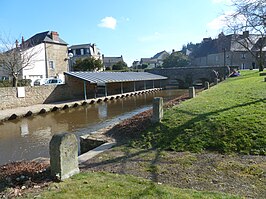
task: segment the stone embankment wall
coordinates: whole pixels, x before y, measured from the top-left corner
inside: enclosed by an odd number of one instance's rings
[[[84,83],[84,82],[74,78],[67,78],[67,84],[61,85],[38,86],[32,87],[24,87],[25,91],[25,95],[19,98],[17,90],[18,89],[10,87],[0,88],[0,110],[8,109],[12,108],[29,106],[39,104],[43,104],[71,100],[82,100],[85,98],[84,87],[86,87],[86,99],[89,99],[97,97],[101,97],[105,95],[105,89],[99,87],[95,84]],[[110,95],[121,94],[121,83],[111,83],[107,85],[107,94]],[[129,92],[133,92],[134,88],[134,82],[123,82],[123,93]],[[150,89],[154,86],[158,88],[160,85],[160,81],[146,81],[145,84],[146,89]],[[144,81],[140,81],[135,83],[135,87],[136,91],[140,90],[144,90]]]
[[[0,88],[0,110],[11,108],[20,107],[31,106],[31,105],[47,103],[58,101],[68,100],[73,98],[72,94],[69,89],[67,85],[60,85],[56,86],[45,86],[29,87],[25,87],[25,97],[17,97],[17,89],[12,87],[8,87]]]

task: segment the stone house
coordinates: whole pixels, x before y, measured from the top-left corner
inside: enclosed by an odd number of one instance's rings
[[[245,69],[258,68],[258,64],[254,56],[252,56],[252,53],[258,56],[258,45],[261,40],[259,35],[250,34],[246,31],[241,35],[234,35],[236,34],[224,35],[223,33],[219,34],[218,39],[204,38],[202,42],[196,45],[192,51],[191,55],[192,59],[192,64],[196,66],[234,66],[240,69]],[[243,46],[241,42],[246,42],[246,46],[250,49],[248,50]],[[266,52],[266,50],[264,47],[264,56]]]
[[[97,48],[96,44],[80,44],[78,45],[73,45],[69,47],[68,46],[69,61],[70,71],[72,71],[73,67],[73,65],[77,59],[82,59],[90,57],[94,57],[93,58],[102,60],[102,56],[99,48]]]
[[[169,57],[169,53],[164,50],[165,51],[162,51],[154,55],[153,57],[149,58],[141,58],[140,62],[139,63],[140,67],[141,65],[145,65],[149,66],[147,68],[149,69],[154,68],[161,67],[163,63],[163,61],[168,55]]]
[[[60,78],[64,81],[64,72],[68,71],[67,52],[67,43],[60,38],[58,33],[54,31],[47,31],[36,34],[27,40],[25,42],[23,36],[20,46],[16,40],[16,47],[22,50],[20,56],[27,55],[31,55],[30,64],[26,66],[22,66],[22,69],[19,75],[19,79],[30,79],[32,84],[37,79],[43,78],[56,77]],[[0,78],[2,79],[10,75],[2,68],[0,71]]]
[[[104,68],[106,69],[110,68],[108,69],[112,69],[112,66],[117,63],[120,62],[124,62],[122,54],[120,57],[105,57],[103,54],[102,58],[103,56],[103,60]]]

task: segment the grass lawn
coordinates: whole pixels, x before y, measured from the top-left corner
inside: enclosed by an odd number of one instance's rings
[[[236,155],[236,160],[232,159],[235,154],[241,154],[266,155],[266,83],[258,71],[242,71],[240,77],[230,78],[213,87],[198,94],[196,98],[185,101],[179,105],[166,109],[162,122],[149,128],[145,132],[139,133],[140,137],[129,142],[134,148],[123,145],[124,150],[135,149],[137,154],[142,154],[138,151],[149,149],[162,151],[161,156],[156,156],[149,166],[144,165],[140,173],[148,172],[158,174],[158,178],[165,176],[169,179],[176,179],[175,182],[179,180],[185,169],[188,175],[184,176],[188,183],[196,176],[198,180],[195,184],[205,181],[206,188],[199,190],[208,190],[211,179],[213,185],[216,189],[228,192],[235,189],[236,179],[244,180],[238,185],[244,190],[243,184],[249,179],[247,186],[251,186],[255,189],[259,189],[259,195],[265,191],[264,177],[265,175],[264,164],[258,165],[246,156],[247,164],[241,164],[243,157]],[[134,177],[130,175],[121,175],[102,172],[91,172],[86,171],[71,178],[61,183],[53,183],[41,193],[40,198],[238,198],[220,193],[196,191],[191,189],[181,189],[142,178]],[[95,165],[103,165],[109,168],[108,172],[115,172],[120,173],[120,167],[124,174],[129,171],[135,172],[138,164],[146,164],[145,158],[149,158],[150,151],[141,158],[126,153],[120,157],[114,156],[113,158],[107,153],[107,160],[102,159],[104,153],[99,157]],[[93,166],[93,159],[91,165],[88,162],[88,167],[93,171],[102,169]],[[217,152],[231,154],[224,157],[218,157]],[[175,152],[189,151],[185,159],[184,154]],[[207,175],[205,170],[209,170],[212,174]],[[178,164],[182,164],[175,168],[176,172],[172,169]],[[208,151],[216,151],[212,154],[208,154]],[[225,178],[231,174],[230,180]],[[205,161],[200,165],[201,158]],[[160,164],[155,161],[161,159]],[[170,150],[174,153],[168,152],[164,150]],[[194,189],[194,185],[188,187]],[[28,194],[28,198],[34,197]],[[224,163],[223,161],[218,158],[225,159]],[[223,186],[228,188],[223,190]],[[108,170],[102,167],[104,171]],[[134,162],[131,158],[135,158]]]
[[[161,124],[152,127],[142,135],[142,139],[133,142],[133,146],[149,147],[153,147],[178,151],[185,151],[200,152],[204,150],[215,151],[226,153],[236,153],[262,155],[266,155],[266,84],[263,77],[259,75],[259,71],[242,71],[240,77],[230,78],[216,86],[212,87],[208,90],[202,92],[194,99],[188,100],[177,106],[165,111],[164,118]]]
[[[39,195],[37,193],[26,196],[26,198],[58,198],[56,199],[77,198],[81,199],[84,198],[105,199],[116,198],[152,198],[187,198],[185,199],[194,198],[210,199],[221,198],[225,199],[228,198],[238,198],[240,197],[220,193],[208,192],[201,192],[187,189],[180,189],[160,184],[155,183],[151,181],[140,178],[135,177],[126,175],[121,175],[106,173],[98,172],[100,173],[84,172],[73,177],[61,183],[54,183],[46,190]]]

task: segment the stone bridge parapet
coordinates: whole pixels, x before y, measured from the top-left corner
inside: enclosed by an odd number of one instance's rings
[[[169,83],[173,81],[174,81],[178,82],[179,88],[187,88],[191,86],[197,82],[198,83],[202,83],[203,86],[205,82],[214,83],[217,78],[221,81],[225,79],[229,74],[229,69],[228,67],[206,66],[190,66],[192,67],[187,67],[171,68],[161,69],[157,68],[149,70],[148,72],[168,77],[168,81]]]

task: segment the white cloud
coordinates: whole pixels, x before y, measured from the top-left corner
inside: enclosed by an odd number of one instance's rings
[[[226,16],[224,15],[222,15],[214,19],[207,24],[207,28],[213,30],[219,30],[226,26]]]
[[[232,11],[228,11],[224,13],[226,14],[221,15],[218,17],[214,19],[207,24],[207,28],[211,30],[220,30],[226,27],[229,21],[227,20],[230,20],[231,25],[235,23],[241,23],[245,24],[246,19],[245,16],[241,15],[239,15],[235,18],[229,17],[231,16],[236,12]]]
[[[98,24],[99,27],[108,28],[115,30],[113,29],[115,29],[117,24],[117,20],[115,18],[111,17],[106,17],[102,19],[101,18],[101,23]]]
[[[162,38],[162,35],[158,32],[156,32],[150,35],[140,37],[137,39],[141,42],[149,42],[156,41]]]

